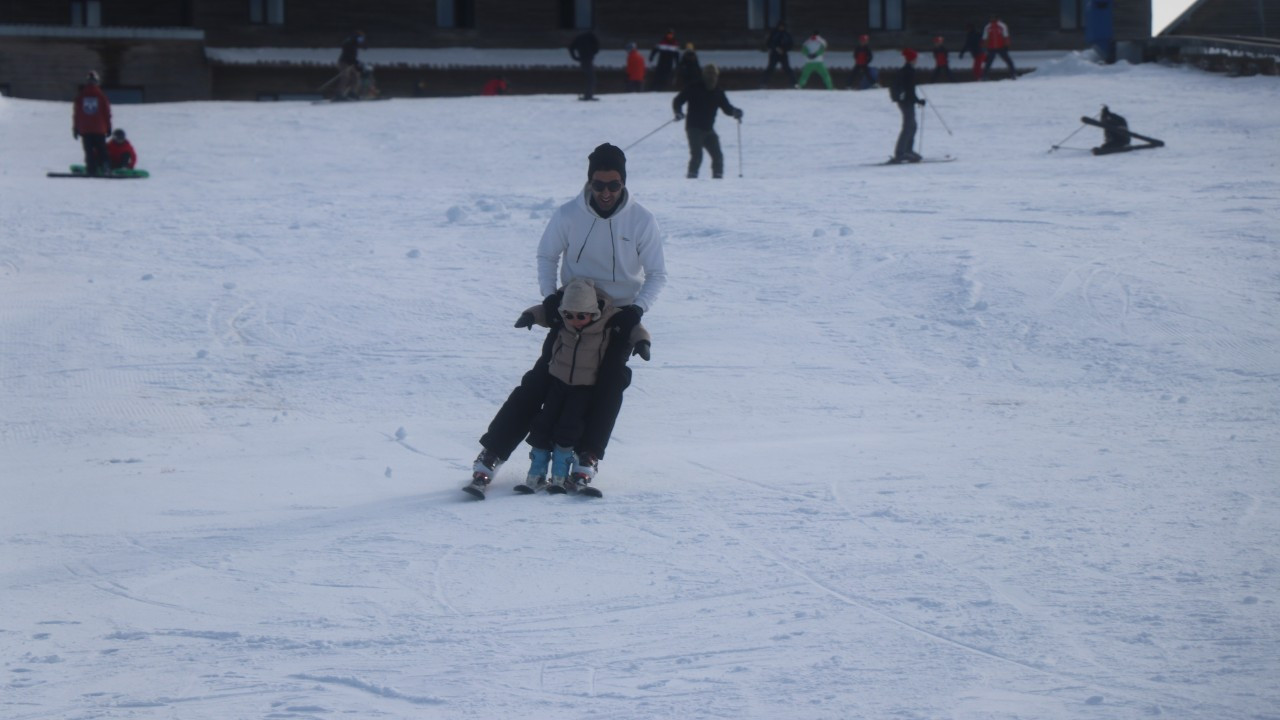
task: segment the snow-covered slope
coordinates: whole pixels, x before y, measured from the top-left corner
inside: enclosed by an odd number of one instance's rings
[[[0,182],[0,716],[8,718],[1028,718],[1275,718],[1280,670],[1280,393],[1279,86],[1273,78],[1238,79],[1148,66],[1097,68],[1070,57],[1018,82],[930,86],[924,124],[924,154],[959,156],[952,164],[868,168],[891,151],[899,119],[885,92],[735,92],[745,123],[719,118],[729,178],[684,180],[684,133],[672,125],[629,150],[629,186],[667,231],[668,290],[644,320],[655,335],[652,363],[641,362],[598,480],[604,501],[508,494],[525,469],[517,455],[483,504],[459,492],[487,421],[536,354],[540,336],[510,325],[538,297],[532,252],[550,213],[584,181],[587,153],[602,140],[627,146],[670,118],[669,96],[406,99],[362,105],[196,103],[116,107],[152,179],[109,183],[43,177],[79,159],[67,105],[0,99],[6,147]],[[1101,141],[1092,127],[1047,153],[1105,102],[1167,148],[1095,159],[1082,149]]]

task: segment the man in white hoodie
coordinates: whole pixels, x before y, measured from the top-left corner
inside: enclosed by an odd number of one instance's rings
[[[558,288],[579,277],[593,280],[595,286],[609,295],[620,311],[609,320],[608,330],[615,334],[602,361],[591,408],[586,417],[586,429],[576,448],[573,472],[591,479],[605,451],[632,374],[626,362],[635,349],[627,340],[643,314],[651,308],[667,281],[662,236],[654,215],[632,198],[626,186],[626,159],[622,149],[607,143],[599,145],[588,157],[587,182],[580,194],[555,211],[537,247],[538,280],[548,318],[560,318]],[[549,379],[548,364],[557,329],[553,328],[544,344],[541,357],[507,399],[480,440],[483,449],[473,465],[473,480],[487,483],[524,438],[545,396]],[[523,313],[516,327],[530,327],[533,320]]]

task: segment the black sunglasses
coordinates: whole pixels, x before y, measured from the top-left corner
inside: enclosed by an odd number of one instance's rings
[[[561,311],[563,316],[567,320],[576,320],[580,321],[585,320],[594,319],[596,313],[584,312]]]
[[[606,182],[598,180],[593,180],[590,184],[592,189],[596,192],[602,192],[606,190],[616,193],[622,189],[623,183],[617,180]]]

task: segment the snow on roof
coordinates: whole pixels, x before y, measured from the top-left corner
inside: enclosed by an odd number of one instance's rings
[[[529,49],[453,47],[449,48],[375,48],[361,50],[360,59],[376,66],[438,68],[464,67],[511,68],[574,68],[578,65],[564,48],[545,48]],[[340,52],[338,48],[210,48],[205,49],[206,56],[211,63],[229,65],[313,65],[334,66]],[[701,64],[713,63],[722,69],[763,69],[767,63],[767,54],[758,50],[706,50],[697,52]],[[1019,67],[1033,67],[1037,64],[1066,55],[1068,51],[1036,51],[1013,54]],[[596,67],[622,69],[625,64],[626,51],[621,49],[605,49],[596,58]],[[852,52],[837,52],[827,56],[827,67],[847,69],[853,66]],[[901,57],[891,49],[883,49],[879,66],[892,66],[901,63]],[[931,58],[923,53],[919,67],[930,67]],[[797,55],[793,63],[798,71],[803,62]]]

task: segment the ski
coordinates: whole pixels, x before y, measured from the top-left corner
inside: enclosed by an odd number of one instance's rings
[[[529,484],[527,480],[514,486],[514,491],[519,494],[523,494],[528,495],[535,494],[540,490],[546,490],[549,492],[550,485],[545,480],[540,484]]]
[[[872,167],[902,165],[909,165],[952,162],[958,159],[954,156],[947,155],[942,157],[924,158],[919,161],[898,161],[891,157],[887,160],[882,162],[862,164],[865,167]]]
[[[486,493],[484,489],[474,484],[470,484],[463,487],[462,490],[475,498],[479,500],[484,500],[486,497]]]
[[[1163,143],[1159,144],[1153,144],[1131,145],[1112,147],[1106,147],[1104,146],[1092,148],[1091,153],[1096,156],[1127,152],[1146,149],[1155,149],[1163,146]]]

